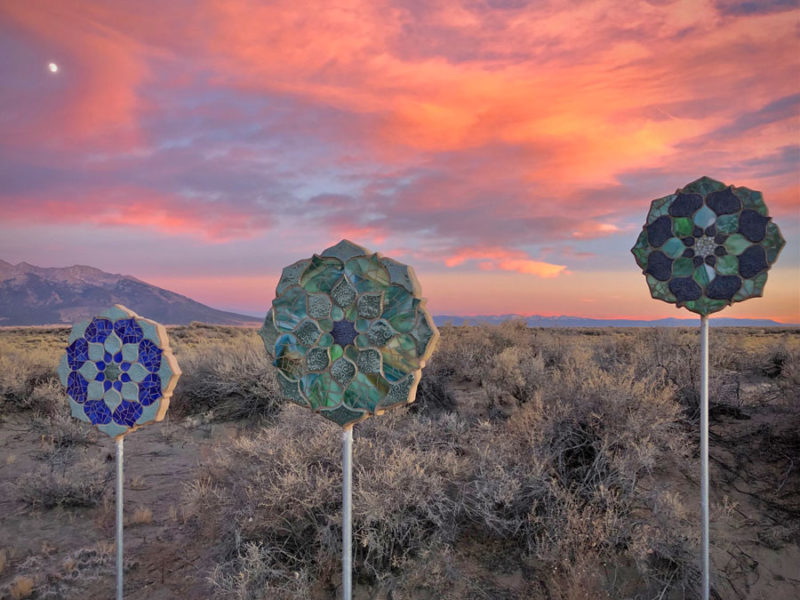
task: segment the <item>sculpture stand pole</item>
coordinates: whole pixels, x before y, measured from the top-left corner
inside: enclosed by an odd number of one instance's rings
[[[121,436],[116,439],[116,464],[117,468],[116,479],[116,544],[117,548],[116,565],[116,575],[117,579],[116,590],[116,600],[123,600],[123,443],[124,437]]]
[[[343,534],[342,579],[342,600],[351,600],[352,592],[352,447],[353,441],[352,426],[344,429],[342,433],[343,473],[343,514],[342,518]]]
[[[702,561],[702,600],[709,600],[710,579],[709,552],[709,464],[708,460],[709,410],[709,347],[708,343],[709,337],[709,330],[708,317],[704,315],[701,318],[701,372],[700,427],[701,431],[700,446],[701,476],[701,507],[702,529],[701,545]]]

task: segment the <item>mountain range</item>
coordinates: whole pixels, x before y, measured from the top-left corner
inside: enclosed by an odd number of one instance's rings
[[[508,314],[504,315],[452,316],[443,315],[435,316],[434,320],[437,326],[448,324],[456,325],[497,324],[511,320],[519,320],[524,321],[531,327],[577,328],[594,327],[693,327],[699,325],[699,317],[693,318],[666,318],[654,320],[614,319],[598,319],[570,316],[553,316],[549,317],[536,315],[528,316]],[[709,322],[710,326],[723,326],[773,327],[775,326],[792,327],[796,326],[767,319],[750,319],[742,318],[710,317]]]
[[[218,310],[171,291],[151,285],[132,276],[108,273],[93,267],[79,265],[62,268],[42,268],[23,262],[16,265],[0,260],[0,326],[20,326],[70,324],[90,317],[117,303],[122,304],[142,315],[165,324],[188,324],[193,321],[227,325],[253,325],[261,322],[261,318]],[[695,326],[699,320],[671,318],[655,320],[597,319],[569,316],[544,317],[544,316],[498,315],[458,316],[440,315],[433,318],[437,325],[497,324],[509,320],[524,320],[530,327],[658,327]],[[767,319],[739,319],[719,317],[710,319],[711,326],[750,326],[763,327],[788,325]]]
[[[0,260],[0,326],[15,326],[69,324],[89,318],[114,304],[122,304],[141,315],[166,324],[188,324],[193,321],[231,325],[246,325],[258,323],[258,318],[214,309],[184,296],[149,284],[131,276],[108,273],[92,267],[79,265],[62,268],[42,268],[23,262],[16,265]]]

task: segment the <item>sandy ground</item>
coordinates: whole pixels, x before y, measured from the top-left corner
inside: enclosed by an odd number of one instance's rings
[[[787,411],[756,405],[746,407],[744,413],[719,415],[712,419],[711,460],[712,486],[712,518],[727,515],[712,524],[712,562],[717,599],[792,600],[800,599],[800,513],[783,512],[778,505],[800,507],[800,499],[786,496],[798,488],[798,449],[776,443],[782,434],[790,435],[798,426],[798,418]],[[111,476],[101,505],[89,508],[29,508],[19,498],[18,479],[47,463],[48,441],[25,413],[8,416],[0,425],[0,599],[13,598],[26,590],[24,578],[31,578],[33,599],[114,598],[114,444],[102,434],[91,444],[63,457],[64,461],[78,460],[81,452],[102,458]],[[197,545],[181,516],[181,498],[186,484],[195,480],[197,469],[217,445],[237,434],[237,424],[162,423],[132,433],[125,441],[125,541],[126,570],[125,597],[131,600],[201,599],[210,596],[207,577],[214,564],[213,550]],[[685,495],[687,505],[699,504],[698,477],[689,467],[673,475],[675,489]],[[506,590],[522,589],[521,573],[493,574]],[[359,600],[386,598],[383,591],[359,588],[355,597]],[[477,391],[464,386],[456,390],[458,401],[467,403]],[[152,519],[134,517],[136,511],[146,508],[152,511]],[[459,561],[481,549],[465,547]],[[59,464],[51,455],[49,464]]]

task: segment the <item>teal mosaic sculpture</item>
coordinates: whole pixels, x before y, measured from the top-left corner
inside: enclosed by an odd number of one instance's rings
[[[761,193],[744,187],[733,187],[705,176],[670,195],[652,201],[646,222],[632,250],[637,263],[645,275],[652,297],[672,303],[704,316],[721,310],[732,303],[762,296],[768,270],[775,261],[785,243],[777,226],[771,221]]]
[[[412,268],[368,250],[344,239],[321,254],[297,262],[284,269],[276,290],[276,296],[260,331],[267,351],[274,360],[283,394],[287,399],[316,412],[342,426],[347,427],[387,409],[413,401],[424,364],[433,352],[438,332],[420,294],[420,288]]]
[[[166,330],[162,325],[140,316],[121,305],[116,305],[91,320],[75,325],[70,334],[66,351],[58,367],[58,374],[67,391],[72,416],[92,424],[111,437],[118,438],[150,422],[163,420],[168,408],[170,398],[181,372],[169,346]]]

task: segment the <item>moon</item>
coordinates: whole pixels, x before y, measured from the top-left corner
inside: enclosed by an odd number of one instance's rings
[[[48,68],[51,73],[55,73],[58,72],[59,68],[57,64],[53,62],[48,63]]]

